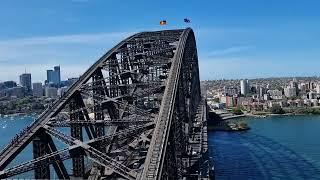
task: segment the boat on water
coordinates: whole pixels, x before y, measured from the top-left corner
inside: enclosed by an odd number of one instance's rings
[[[227,125],[229,128],[229,129],[227,128],[227,130],[232,131],[243,131],[248,130],[251,128],[247,125],[248,124],[244,122],[241,122],[237,123],[227,123]]]

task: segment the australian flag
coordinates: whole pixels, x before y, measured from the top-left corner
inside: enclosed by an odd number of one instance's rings
[[[185,23],[190,23],[190,20],[186,18],[184,20]]]

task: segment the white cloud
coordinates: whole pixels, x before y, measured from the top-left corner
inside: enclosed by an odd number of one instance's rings
[[[99,43],[117,40],[130,35],[134,33],[132,32],[111,32],[109,33],[105,33],[83,34],[64,35],[54,36],[37,37],[25,38],[18,39],[4,40],[0,41],[0,47],[5,47],[22,46],[43,45],[64,44],[76,44]]]
[[[245,77],[249,75],[250,74],[245,74],[249,72],[251,71],[243,71],[243,67],[250,68],[249,65],[253,63],[251,59],[241,58],[217,58],[201,57],[200,55],[199,59],[200,77],[203,80],[210,79],[214,79],[231,78],[244,76]],[[256,64],[254,65],[258,66],[260,65]]]
[[[123,39],[135,33],[133,32],[109,32],[105,33],[98,33],[76,34],[49,36],[21,38],[19,39],[0,40],[0,81],[7,80],[17,80],[19,75],[26,69],[31,73],[34,81],[42,81],[46,79],[46,70],[51,68],[55,65],[61,64],[62,76],[63,80],[68,77],[78,76],[108,50]],[[195,29],[198,43],[207,43],[214,39],[225,37],[230,37],[230,34],[238,34],[247,31],[246,29],[232,28],[209,28],[211,29],[202,28],[200,29]],[[232,53],[248,50],[253,46],[239,46],[213,51],[205,56],[208,57],[212,57],[212,55]],[[200,65],[203,65],[201,71],[213,64],[211,62],[200,59]],[[203,51],[203,50],[200,44],[199,49],[200,55]],[[229,64],[224,64],[220,63],[220,67],[224,67]],[[207,75],[211,70],[210,68],[205,71]]]
[[[199,56],[200,80],[221,79],[227,79],[234,78],[232,79],[253,78],[274,77],[297,76],[313,76],[318,74],[318,69],[320,62],[316,60],[309,61],[314,65],[312,67],[310,64],[297,60],[290,61],[290,67],[286,62],[282,62],[281,58],[274,58],[270,59],[266,58],[257,58],[238,56],[240,57],[205,57]],[[307,71],[303,70],[307,69]]]
[[[125,38],[133,34],[133,32],[111,32],[109,33],[74,34],[68,35],[50,36],[25,38],[4,40],[0,40],[0,81],[9,80],[17,80],[19,74],[23,73],[25,69],[32,74],[33,79],[36,81],[42,81],[46,79],[46,69],[51,68],[55,65],[61,64],[62,72],[66,72],[61,76],[64,78],[78,76],[108,50]]]
[[[20,74],[25,72],[33,74],[32,75],[32,81],[35,82],[43,82],[46,78],[46,70],[49,69],[53,69],[53,66],[58,65],[53,63],[49,63],[47,64],[38,64],[18,65],[4,66],[0,66],[0,76],[2,81],[7,80],[13,80],[19,82],[19,76]],[[82,74],[90,67],[91,63],[86,63],[88,64],[79,64],[65,65],[61,65],[61,75],[63,80],[69,78],[74,77],[78,77]]]
[[[218,56],[232,54],[243,52],[256,48],[253,46],[236,46],[234,47],[230,47],[223,49],[215,50],[208,53],[209,56]]]
[[[73,2],[80,3],[89,2],[89,0],[70,0]]]

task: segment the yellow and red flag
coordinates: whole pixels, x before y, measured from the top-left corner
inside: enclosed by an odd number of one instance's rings
[[[160,25],[166,25],[167,24],[166,20],[162,20],[161,22],[160,20]]]

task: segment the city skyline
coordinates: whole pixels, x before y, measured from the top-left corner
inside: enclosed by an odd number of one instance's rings
[[[32,72],[29,72],[25,69],[26,70],[22,73],[17,73],[18,80],[11,80],[9,79],[1,81],[0,82],[6,82],[11,81],[15,82],[20,85],[23,86],[23,83],[21,83],[21,77],[25,75],[30,75],[30,78],[31,84],[34,83],[40,83],[44,85],[52,83],[56,85],[58,85],[62,82],[60,81],[65,81],[65,80],[74,78],[76,77],[67,77],[64,79],[61,78],[60,69],[61,68],[60,65],[55,65],[52,70],[52,67],[51,69],[49,68],[45,70],[46,74],[45,73],[45,78],[43,81],[39,80],[34,80],[32,76]]]
[[[102,11],[106,7],[122,5],[116,1],[82,0],[69,0],[71,1],[51,2],[28,1],[27,5],[14,1],[2,1],[0,8],[0,23],[5,25],[0,31],[0,81],[12,80],[18,81],[18,72],[22,73],[25,69],[32,74],[34,80],[43,82],[45,78],[45,70],[59,63],[63,68],[61,72],[62,79],[69,77],[78,77],[108,50],[122,39],[137,32],[143,31],[191,27],[195,30],[199,52],[200,75],[201,80],[229,78],[245,78],[294,76],[316,76],[320,74],[317,68],[320,64],[320,45],[317,39],[320,29],[318,22],[319,13],[316,8],[320,2],[312,0],[307,3],[302,2],[285,0],[280,2],[274,0],[266,2],[254,2],[246,0],[241,1],[215,2],[208,1],[183,3],[166,1],[156,2],[143,1],[139,2],[129,2],[122,14],[116,13],[118,8]],[[158,22],[164,18],[168,25],[160,27]],[[183,18],[189,18],[191,22],[187,24],[183,22]],[[133,13],[138,10],[143,10],[145,14]]]
[[[320,144],[314,137],[320,136],[320,46],[319,37],[320,0],[276,0],[260,1],[246,0],[160,1],[68,0],[43,1],[35,0],[22,1],[12,0],[2,0],[0,6],[0,108],[0,179],[12,178],[37,179],[146,179],[150,180],[167,179],[308,179],[320,177]]]
[[[318,75],[300,76],[272,76],[246,77],[225,78],[223,77],[219,79],[220,78],[205,79],[201,79],[201,81],[207,81],[226,80],[251,80],[262,79],[266,79],[291,78],[320,78],[320,74]],[[15,82],[19,85],[21,85],[20,82],[20,76],[23,74],[31,74],[32,77],[31,80],[32,83],[42,83],[44,86],[47,82],[48,76],[48,71],[53,70],[49,68],[45,70],[44,71],[42,79],[44,80],[34,80],[32,74],[32,72],[30,72],[25,69],[25,71],[21,73],[19,71],[16,76],[18,78],[16,79],[17,80],[13,79],[0,80],[0,83],[4,82],[8,82],[11,81]],[[69,77],[67,76],[63,78],[61,77],[60,81],[65,81],[69,79],[77,78],[79,77]],[[61,66],[59,65],[53,65],[53,67],[57,67],[61,68]],[[60,72],[61,74],[61,71]]]

